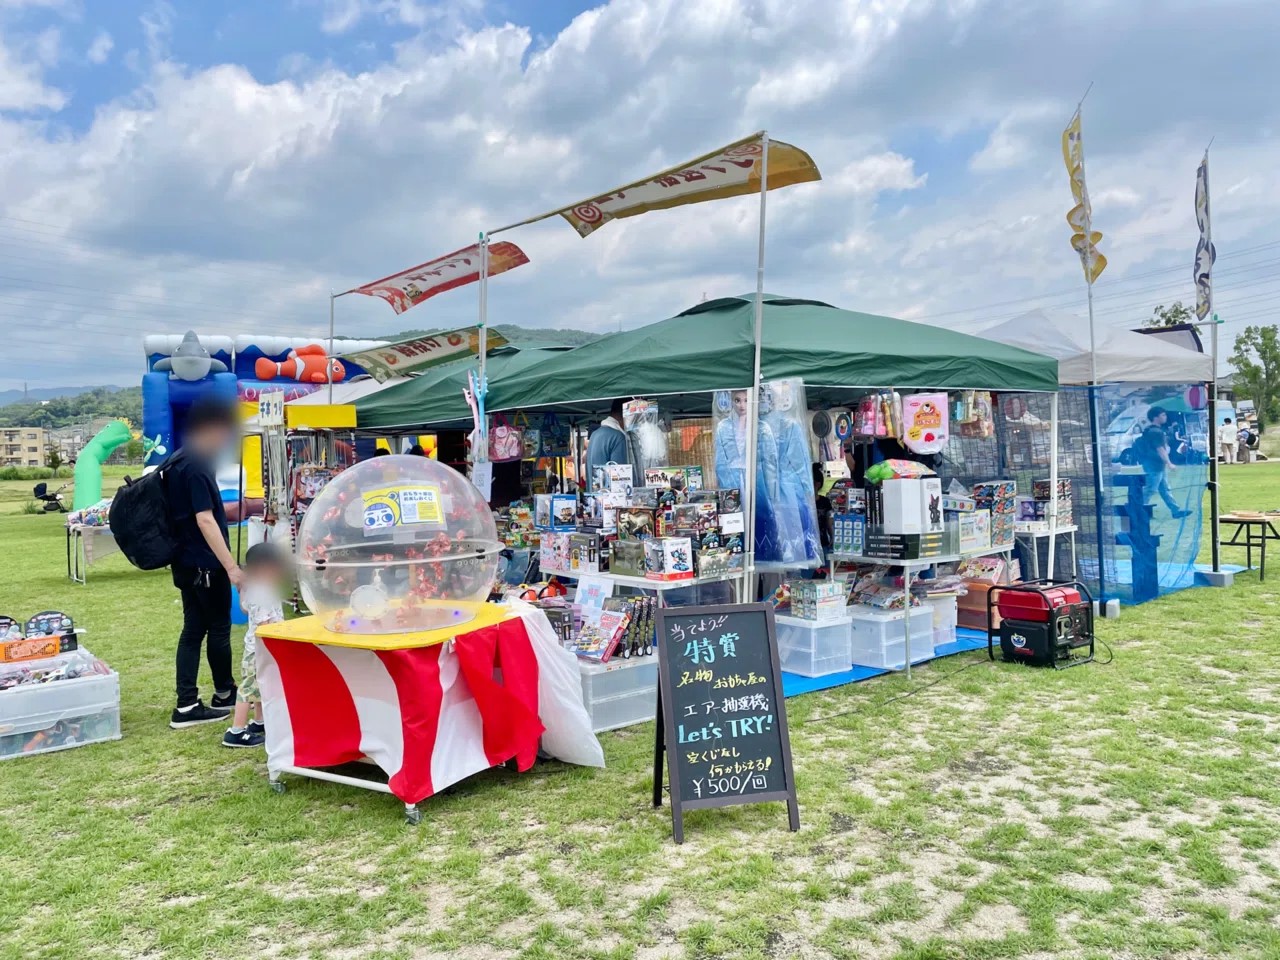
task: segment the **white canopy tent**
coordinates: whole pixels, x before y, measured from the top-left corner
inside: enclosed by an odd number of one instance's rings
[[[1097,382],[1178,383],[1212,381],[1212,357],[1154,337],[1119,328],[1105,328],[1096,330]],[[1088,321],[1065,312],[1038,309],[980,330],[979,336],[1056,358],[1059,362],[1059,383],[1064,384],[1089,384],[1091,374]]]
[[[1206,383],[1213,380],[1213,357],[1158,337],[1116,327],[1095,329],[1094,353],[1091,357],[1089,324],[1086,319],[1061,311],[1036,309],[980,330],[977,335],[994,341],[1026,349],[1058,359],[1059,383],[1065,387],[1088,387],[1096,375],[1096,384],[1127,384],[1140,385]],[[1093,425],[1093,473],[1097,529],[1102,530],[1101,496],[1103,464],[1111,459],[1111,451],[1103,449],[1098,424]],[[1060,454],[1057,423],[1050,439],[1052,489],[1056,489]],[[1049,577],[1053,577],[1056,525],[1052,524],[1049,545]],[[1099,577],[1102,569],[1101,544],[1099,540]],[[1095,409],[1091,389],[1090,410]],[[1211,434],[1206,441],[1213,450]]]

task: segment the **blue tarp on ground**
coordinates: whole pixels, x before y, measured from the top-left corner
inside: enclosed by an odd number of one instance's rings
[[[786,672],[782,673],[784,696],[789,697],[824,690],[897,672],[878,668],[854,666],[851,670],[816,678],[810,678]],[[987,649],[987,640],[982,632],[958,627],[956,641],[935,648],[935,659],[960,653]],[[912,665],[918,668],[924,663]]]

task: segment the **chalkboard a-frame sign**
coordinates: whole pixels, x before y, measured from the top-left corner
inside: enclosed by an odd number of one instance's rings
[[[658,609],[659,681],[654,767],[654,807],[662,806],[664,751],[669,769],[674,839],[683,843],[683,811],[769,801],[787,801],[791,831],[800,828],[772,605],[756,603]]]

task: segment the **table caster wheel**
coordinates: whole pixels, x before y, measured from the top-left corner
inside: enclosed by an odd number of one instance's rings
[[[286,784],[282,781],[270,781],[269,786],[273,793],[280,794],[284,794],[286,791]]]
[[[422,817],[421,811],[415,806],[406,806],[405,813],[405,819],[407,824],[411,826],[416,826],[420,824]]]

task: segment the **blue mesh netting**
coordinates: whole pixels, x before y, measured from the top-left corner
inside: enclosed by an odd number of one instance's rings
[[[1095,387],[1064,387],[1059,395],[1059,478],[1071,480],[1079,576],[1097,598],[1139,603],[1192,585],[1201,536],[1201,505],[1208,472],[1209,433],[1207,411],[1192,407],[1195,385],[1114,383]],[[1021,494],[1030,494],[1032,480],[1049,478],[1051,396],[1043,394],[1002,394],[997,397],[994,437],[983,439],[953,436],[938,472],[967,486],[985,479],[1015,478]],[[1141,444],[1135,446],[1153,405],[1165,408],[1173,470],[1158,470],[1149,456],[1144,470]],[[1047,540],[1020,540],[1019,552],[1024,576],[1031,576],[1031,543],[1038,549],[1041,576],[1048,572]],[[1070,569],[1070,551],[1065,536],[1058,543],[1054,575],[1065,576]],[[1101,470],[1094,473],[1094,430],[1101,450]]]

